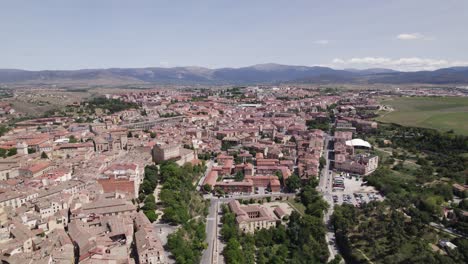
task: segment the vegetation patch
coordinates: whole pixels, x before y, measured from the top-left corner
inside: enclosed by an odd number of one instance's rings
[[[395,111],[383,113],[376,120],[387,123],[393,123],[408,126],[412,126],[436,129],[440,131],[448,131],[452,130],[456,133],[468,135],[468,97],[400,97],[381,101],[381,104],[392,106]]]

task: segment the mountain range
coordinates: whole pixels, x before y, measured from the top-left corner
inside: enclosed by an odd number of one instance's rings
[[[184,67],[162,68],[155,67],[145,68],[119,68],[72,70],[54,70],[32,71],[12,69],[0,69],[0,84],[22,83],[35,84],[69,83],[92,84],[106,83],[143,84],[180,84],[184,85],[193,84],[235,84],[239,85],[256,84],[301,83],[319,84],[336,83],[375,84],[379,83],[386,84],[408,84],[413,83],[436,84],[468,84],[468,67],[458,67],[446,68],[430,71],[405,72],[378,68],[361,70],[353,69],[338,70],[326,67],[291,66],[270,63],[238,68],[226,68],[212,69],[200,67]]]

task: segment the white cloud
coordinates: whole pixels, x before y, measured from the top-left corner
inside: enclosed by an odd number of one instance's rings
[[[336,58],[332,60],[332,63],[335,64],[343,64],[347,62],[342,59]]]
[[[420,33],[403,33],[396,36],[397,39],[406,41],[409,40],[433,40],[436,38],[432,37],[426,36]]]
[[[169,62],[165,61],[160,61],[159,64],[161,67],[169,67],[170,66]]]
[[[312,43],[316,44],[321,45],[326,45],[330,43],[330,41],[325,39],[320,39],[322,40],[317,40]]]
[[[332,60],[332,65],[335,67],[340,67],[345,68],[349,67],[360,68],[388,68],[398,70],[408,71],[429,70],[433,70],[441,68],[451,67],[458,66],[468,66],[468,61],[451,61],[440,59],[423,58],[415,57],[402,58],[394,59],[386,57],[358,57],[356,58],[346,59],[336,58]]]
[[[424,37],[425,36],[420,33],[402,33],[397,36],[397,39],[402,40],[414,40],[423,39]]]

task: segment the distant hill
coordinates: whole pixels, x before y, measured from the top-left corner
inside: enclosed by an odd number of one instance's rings
[[[284,83],[315,83],[319,84],[334,83],[364,83],[373,84],[378,83],[393,84],[416,83],[439,84],[468,84],[468,67],[457,67],[441,69],[433,71],[403,72],[380,68],[360,70],[354,69],[338,70],[326,67],[295,66],[275,64],[260,64],[247,67],[211,69],[201,67],[147,68],[120,68],[98,69],[72,70],[66,71],[60,70],[31,71],[11,69],[0,69],[0,83],[6,84],[13,83],[45,84],[60,83],[79,83],[94,84],[99,83],[158,84],[261,84]]]
[[[391,69],[379,68],[361,69],[355,69],[351,68],[349,69],[344,69],[345,71],[362,74],[364,75],[369,74],[389,73],[392,73],[399,72]]]
[[[452,68],[445,68],[432,71],[404,72],[383,73],[371,75],[369,79],[369,83],[385,83],[394,84],[417,83],[440,84],[468,84],[468,67],[454,67]]]

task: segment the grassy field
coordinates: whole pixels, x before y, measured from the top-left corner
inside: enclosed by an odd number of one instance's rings
[[[402,97],[397,98],[382,100],[381,104],[392,106],[395,111],[389,112],[381,112],[381,116],[376,119],[379,121],[400,124],[402,125],[437,129],[441,131],[455,130],[455,133],[468,135],[468,97]]]

